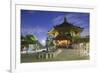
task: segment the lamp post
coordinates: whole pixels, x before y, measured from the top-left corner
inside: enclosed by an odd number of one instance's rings
[[[47,53],[49,50],[48,46],[48,42],[49,40],[47,36],[46,43],[46,49]]]

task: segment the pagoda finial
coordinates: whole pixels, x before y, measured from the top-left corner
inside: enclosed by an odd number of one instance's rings
[[[64,23],[68,22],[67,21],[66,17],[64,17]]]

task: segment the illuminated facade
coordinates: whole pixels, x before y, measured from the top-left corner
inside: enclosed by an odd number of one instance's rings
[[[48,32],[49,36],[51,36],[53,40],[54,45],[56,45],[58,47],[65,47],[73,43],[73,37],[80,37],[80,34],[83,30],[83,28],[76,26],[70,23],[65,19],[67,18],[64,18],[64,22],[61,24],[55,26]]]

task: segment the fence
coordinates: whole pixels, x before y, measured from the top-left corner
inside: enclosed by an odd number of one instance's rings
[[[80,43],[78,44],[73,44],[73,48],[74,47],[72,51],[73,51],[73,55],[86,56],[90,55],[89,54],[89,43]]]
[[[48,59],[53,58],[56,56],[61,53],[62,50],[58,49],[57,51],[53,52],[46,52],[48,53],[44,52],[45,53],[41,52],[43,53],[38,53],[37,56],[38,59],[46,59],[50,58]]]

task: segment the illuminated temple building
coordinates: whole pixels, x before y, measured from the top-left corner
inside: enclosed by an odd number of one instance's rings
[[[53,27],[48,33],[49,36],[52,37],[52,41],[55,46],[60,47],[65,47],[73,43],[73,42],[72,38],[75,37],[80,37],[80,34],[83,30],[84,29],[78,26],[76,26],[68,22],[66,18],[64,18],[64,22],[60,24]]]

